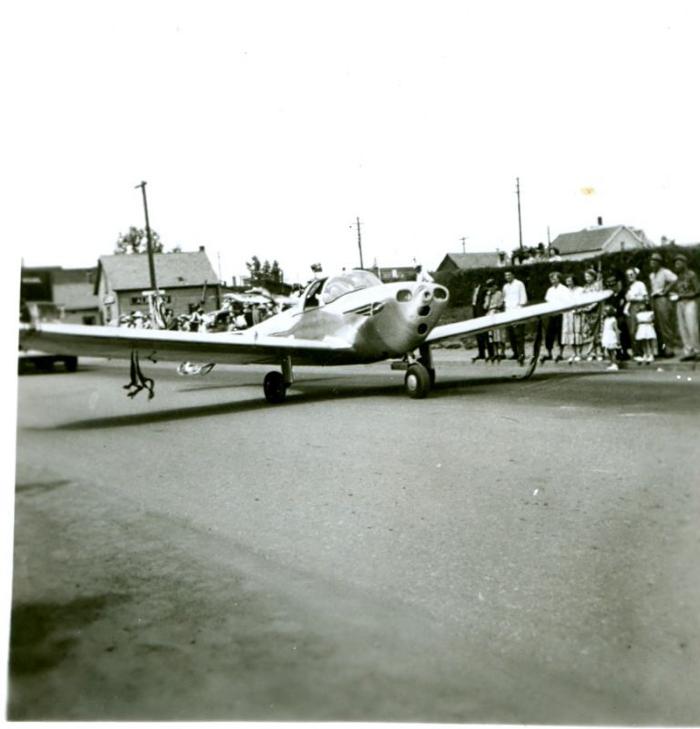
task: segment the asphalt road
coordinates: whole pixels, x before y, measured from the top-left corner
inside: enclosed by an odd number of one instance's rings
[[[527,383],[511,380],[517,369],[445,362],[438,356],[438,385],[428,400],[412,401],[404,395],[400,376],[383,365],[339,370],[298,370],[299,381],[284,406],[268,406],[261,397],[262,368],[217,368],[206,378],[178,378],[170,364],[150,367],[157,380],[155,400],[125,398],[126,365],[94,362],[75,374],[26,375],[19,380],[15,547],[8,717],[26,720],[238,719],[536,723],[700,724],[700,587],[699,378],[676,372],[543,370]]]

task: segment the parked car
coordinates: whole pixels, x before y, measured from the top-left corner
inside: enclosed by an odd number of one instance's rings
[[[31,366],[45,372],[51,371],[57,362],[62,363],[68,372],[75,372],[78,368],[78,356],[45,353],[37,350],[25,349],[20,345],[18,356],[18,369],[20,373],[25,372]],[[64,311],[52,302],[22,302],[20,306],[20,321],[27,323],[52,322],[61,322],[64,318]]]

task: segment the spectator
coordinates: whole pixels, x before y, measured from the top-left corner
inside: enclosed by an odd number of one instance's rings
[[[635,337],[636,341],[639,342],[642,349],[642,354],[640,358],[636,358],[640,365],[641,363],[649,364],[654,361],[654,351],[656,344],[656,333],[654,327],[654,317],[651,305],[647,300],[642,305],[636,315],[637,319],[637,327]]]
[[[433,282],[433,278],[426,270],[425,272],[420,264],[415,267],[416,277],[416,282]]]
[[[204,319],[203,317],[204,311],[202,306],[200,305],[193,311],[189,318],[189,331],[196,332],[200,330],[203,326]]]
[[[526,290],[524,285],[521,280],[516,279],[512,271],[505,271],[505,283],[502,290],[504,302],[505,311],[514,311],[526,305],[528,300]],[[525,355],[524,350],[524,325],[519,324],[507,327],[507,332],[513,354],[512,359],[517,360],[521,365],[524,364]]]
[[[641,361],[642,353],[642,349],[636,338],[637,320],[636,316],[638,311],[640,311],[644,302],[648,300],[648,293],[645,284],[638,278],[640,272],[638,268],[629,268],[626,272],[626,276],[629,283],[625,296],[626,301],[625,312],[627,318],[633,353],[636,361]]]
[[[602,346],[608,357],[610,364],[607,368],[609,370],[619,370],[616,360],[617,353],[620,347],[620,332],[616,315],[615,307],[611,305],[605,305],[603,313],[603,320],[601,340]]]
[[[603,355],[600,343],[602,320],[602,303],[595,303],[581,310],[581,315],[583,318],[583,329],[587,334],[587,340],[588,346],[583,348],[582,357],[584,354],[589,362],[594,359],[603,360]],[[600,275],[592,268],[586,270],[584,274],[585,283],[582,289],[582,293],[588,293],[597,292],[602,290],[602,283]]]
[[[477,284],[474,289],[472,295],[472,309],[473,317],[478,317],[482,316],[487,312],[484,303],[490,282],[495,282],[490,278],[485,284]],[[478,352],[476,356],[472,358],[472,362],[479,360],[486,360],[487,356],[487,345],[489,341],[488,333],[481,333],[476,335],[477,348]],[[490,354],[489,359],[492,359]]]
[[[548,258],[548,262],[558,262],[562,260],[557,248],[550,245],[547,250]]]
[[[674,259],[674,267],[677,274],[677,280],[673,285],[673,298],[676,302],[676,309],[680,336],[683,344],[684,354],[680,361],[695,361],[700,353],[700,346],[698,326],[697,298],[700,291],[696,273],[688,268],[686,255],[677,254]]]
[[[620,338],[620,342],[619,359],[624,361],[629,359],[629,350],[631,347],[631,338],[625,313],[626,301],[621,279],[614,275],[612,275],[607,278],[606,284],[607,288],[613,292],[611,297],[608,299],[608,303],[614,307],[616,314]]]
[[[674,356],[673,347],[674,340],[676,339],[673,318],[673,305],[669,297],[670,292],[677,279],[677,275],[663,266],[663,259],[660,253],[656,252],[650,256],[650,265],[651,271],[649,275],[651,301],[654,315],[655,327],[657,335],[657,356],[668,358]]]
[[[504,305],[504,297],[502,292],[497,288],[495,280],[492,278],[487,280],[485,286],[486,292],[484,300],[484,306],[486,314],[491,315],[503,311]],[[505,355],[505,343],[502,329],[495,329],[488,332],[487,349],[489,356],[489,361],[500,360],[504,359]]]
[[[586,337],[583,330],[584,322],[583,315],[577,311],[572,310],[562,313],[562,325],[561,342],[564,348],[567,344],[572,347],[573,355],[568,359],[569,363],[577,362],[581,361],[581,352]],[[576,298],[582,291],[581,287],[576,284],[574,276],[570,274],[566,276],[565,283],[569,295],[569,299]]]
[[[556,344],[559,350],[555,360],[557,363],[563,359],[562,326],[562,313],[548,316],[545,335],[545,346],[548,354],[541,358],[541,362],[552,359],[554,345]],[[561,282],[561,273],[552,271],[549,275],[550,286],[545,295],[545,302],[557,305],[568,303],[570,296],[568,289]]]

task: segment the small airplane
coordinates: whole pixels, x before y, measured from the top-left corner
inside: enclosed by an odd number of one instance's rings
[[[564,304],[544,303],[443,325],[437,324],[449,300],[448,288],[431,281],[383,283],[370,271],[355,269],[333,276],[312,280],[291,307],[245,330],[222,333],[192,332],[63,324],[36,322],[20,324],[20,342],[23,347],[64,354],[131,359],[131,381],[124,386],[131,398],[145,388],[153,398],[153,380],[142,373],[140,357],[152,361],[198,361],[227,364],[275,364],[281,369],[266,373],[263,383],[264,396],[270,404],[284,403],[287,391],[294,381],[293,366],[323,366],[361,364],[393,359],[392,368],[405,371],[405,390],[411,398],[425,398],[436,380],[430,345],[453,337],[471,335],[532,320],[538,321],[533,355],[525,373],[529,378],[536,366],[542,342],[542,318],[603,301],[612,293],[605,291],[580,294]]]

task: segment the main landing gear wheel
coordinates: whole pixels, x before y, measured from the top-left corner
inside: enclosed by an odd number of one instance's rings
[[[271,371],[265,375],[263,384],[264,394],[268,403],[275,404],[279,404],[284,402],[286,398],[286,385],[282,373],[275,371]]]
[[[413,363],[407,369],[405,379],[405,386],[407,394],[412,398],[416,399],[425,398],[430,390],[431,384],[431,377],[427,368],[420,363]]]

